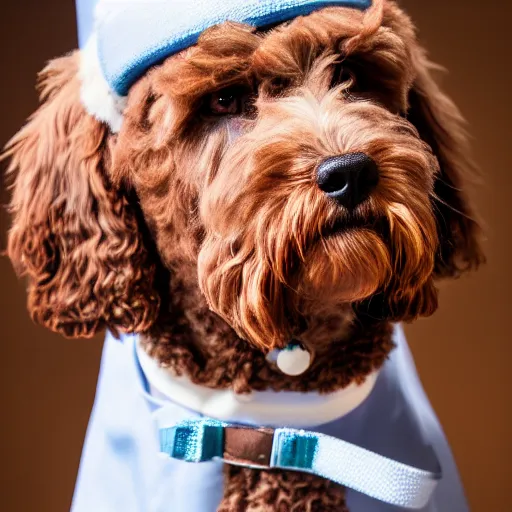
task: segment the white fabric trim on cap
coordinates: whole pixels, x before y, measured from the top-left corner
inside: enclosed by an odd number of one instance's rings
[[[80,93],[81,101],[88,113],[100,121],[108,124],[113,133],[119,132],[123,121],[123,114],[126,103],[126,98],[119,95],[112,91],[104,77],[98,58],[97,39],[96,35],[92,35],[87,43],[81,52],[81,59],[79,75],[82,84]]]
[[[372,372],[361,385],[352,383],[347,388],[325,395],[314,392],[305,393],[284,391],[278,392],[273,391],[253,392],[248,395],[239,395],[231,390],[216,390],[195,384],[187,377],[176,377],[171,371],[160,366],[157,361],[148,355],[137,340],[136,351],[142,370],[150,386],[151,394],[158,399],[169,400],[185,408],[218,420],[252,424],[271,427],[286,426],[296,428],[306,428],[328,423],[344,416],[364,402],[374,388],[379,372]]]

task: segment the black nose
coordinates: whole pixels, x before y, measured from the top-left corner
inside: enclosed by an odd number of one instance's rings
[[[357,153],[351,153],[326,159],[318,166],[317,173],[317,183],[320,189],[343,206],[347,208],[353,208],[365,200],[378,183],[379,175],[377,166],[373,159],[364,153],[359,152]]]

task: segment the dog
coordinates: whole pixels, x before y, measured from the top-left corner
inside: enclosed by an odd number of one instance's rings
[[[297,15],[259,25],[230,20],[205,27],[193,41],[131,75],[132,84],[119,77],[116,90],[100,106],[95,95],[105,84],[87,86],[95,73],[87,55],[97,52],[97,44],[51,61],[39,77],[41,106],[5,149],[14,179],[8,253],[18,274],[28,278],[28,309],[34,321],[67,337],[91,337],[104,328],[117,337],[136,333],[139,357],[144,370],[157,361],[158,370],[207,390],[231,390],[238,398],[264,392],[312,394],[327,397],[354,386],[363,386],[384,368],[395,347],[394,324],[433,314],[437,308],[437,280],[460,276],[483,263],[480,229],[464,189],[473,168],[462,114],[431,76],[436,69],[418,42],[413,22],[392,0],[365,2],[325,2]],[[227,466],[217,508],[221,511],[348,510],[344,486],[316,475],[235,465]],[[148,376],[150,393],[159,393]],[[150,510],[146,507],[107,510]]]

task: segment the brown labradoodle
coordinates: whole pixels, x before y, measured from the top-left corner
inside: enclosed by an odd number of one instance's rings
[[[462,115],[431,77],[432,66],[418,42],[410,19],[390,0],[383,0],[366,11],[331,6],[264,30],[227,22],[204,31],[197,44],[153,67],[130,90],[119,134],[86,113],[80,101],[79,51],[52,61],[40,75],[41,106],[6,148],[14,178],[8,253],[18,273],[28,277],[28,307],[34,321],[69,337],[91,337],[104,327],[115,333],[141,333],[148,353],[175,374],[188,376],[195,384],[244,393],[264,389],[331,392],[360,381],[383,364],[393,347],[391,324],[433,314],[437,307],[436,280],[458,276],[482,263],[478,226],[464,191],[466,177],[471,168]],[[343,488],[326,480],[298,473],[228,467],[222,511],[310,511],[345,510]],[[300,377],[286,376],[265,356],[274,349],[284,347],[294,339],[312,354],[312,366]]]

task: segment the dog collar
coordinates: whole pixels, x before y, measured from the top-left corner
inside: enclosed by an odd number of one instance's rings
[[[230,390],[214,390],[195,384],[188,378],[184,376],[179,377],[174,375],[167,369],[163,368],[144,351],[139,338],[135,345],[136,356],[153,397],[162,400],[167,400],[203,415],[223,421],[270,426],[292,426],[298,428],[311,427],[331,422],[348,414],[365,401],[375,386],[379,372],[373,372],[360,384],[353,383],[344,389],[329,394],[290,392],[285,391],[277,392],[272,391],[254,392],[248,395],[240,395]]]
[[[396,506],[413,509],[421,509],[426,506],[441,477],[440,468],[433,472],[406,465],[337,438],[314,432],[284,428],[273,429],[248,427],[206,419],[183,421],[174,427],[160,429],[160,451],[173,458],[192,463],[198,463],[221,459],[230,464],[258,469],[281,469],[311,473],[360,492],[379,500]]]
[[[371,0],[194,0],[99,0],[95,14],[95,26],[93,34],[82,52],[82,83],[81,100],[89,113],[109,125],[114,132],[119,131],[124,107],[123,97],[127,95],[130,88],[148,69],[166,58],[195,44],[204,30],[218,24],[229,21],[247,24],[259,28],[286,21],[328,6],[338,6],[363,10],[371,6]]]

